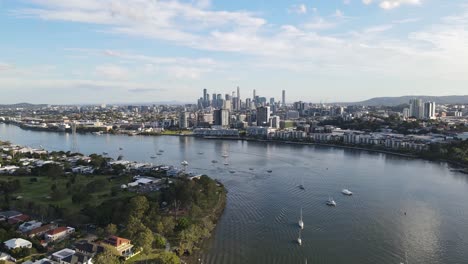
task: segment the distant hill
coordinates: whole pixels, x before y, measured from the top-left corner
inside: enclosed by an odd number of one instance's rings
[[[392,106],[404,104],[408,104],[410,99],[416,98],[421,99],[424,101],[433,101],[439,104],[468,104],[468,95],[463,95],[457,96],[459,95],[449,96],[423,96],[416,95],[412,96],[388,97],[378,97],[369,99],[364,101],[351,103],[344,103],[350,105],[357,104],[355,105],[378,106],[383,105],[388,106]]]
[[[16,104],[0,104],[0,108],[36,108],[45,107],[48,105],[46,104],[38,104],[22,103],[18,103]]]

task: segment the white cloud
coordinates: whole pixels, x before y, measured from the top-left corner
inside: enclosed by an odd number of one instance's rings
[[[378,3],[379,1],[379,6],[380,8],[388,10],[393,9],[399,7],[403,5],[421,5],[423,0],[376,0]],[[365,5],[369,5],[373,3],[374,1],[375,0],[362,0],[362,1]]]
[[[305,29],[312,30],[321,30],[328,29],[332,28],[336,26],[336,23],[330,22],[321,17],[316,17],[311,21],[307,23],[303,24],[303,26]]]
[[[304,4],[300,4],[298,5],[294,5],[289,8],[288,11],[290,13],[302,14],[306,14],[308,10],[306,5]]]
[[[125,68],[120,66],[108,64],[106,65],[101,65],[96,67],[95,69],[95,73],[100,77],[106,78],[109,79],[128,79],[129,75],[129,71]]]
[[[364,32],[367,33],[378,33],[387,31],[393,28],[393,25],[389,24],[385,25],[382,25],[370,27],[365,29]]]
[[[14,68],[14,66],[10,64],[6,63],[4,63],[0,62],[0,71],[4,71],[9,70]]]
[[[351,0],[343,0],[343,2],[345,5],[349,5],[351,2]]]
[[[343,18],[344,17],[344,13],[340,10],[337,9],[334,14],[335,16],[339,18]]]

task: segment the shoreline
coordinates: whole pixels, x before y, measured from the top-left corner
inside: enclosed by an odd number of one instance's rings
[[[371,152],[397,156],[401,157],[424,160],[434,162],[444,162],[456,167],[458,167],[457,171],[468,174],[468,164],[464,164],[456,161],[441,159],[434,159],[426,158],[420,155],[414,154],[407,154],[393,151],[369,148],[358,146],[335,144],[311,142],[283,141],[279,140],[238,137],[228,137],[206,136],[196,136],[192,134],[179,134],[175,133],[167,134],[148,133],[148,134],[142,133],[144,134],[135,134],[142,136],[167,136],[190,137],[194,137],[209,140],[223,140],[257,142],[273,143],[278,144],[320,146],[334,148],[347,149]],[[61,133],[71,133],[66,131],[58,131],[47,129],[31,129],[25,128],[16,123],[3,122],[3,123],[16,126],[24,130],[39,131]],[[100,135],[121,135],[136,136],[128,133],[104,133]],[[87,134],[92,132],[76,132],[80,134]]]

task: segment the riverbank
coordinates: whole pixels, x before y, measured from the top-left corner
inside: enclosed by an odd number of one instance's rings
[[[136,134],[122,133],[102,133],[104,134],[127,135],[159,136],[172,136],[195,137],[210,140],[224,140],[237,141],[262,142],[280,144],[309,145],[321,146],[364,151],[379,153],[398,156],[408,158],[421,159],[436,162],[445,162],[462,169],[458,169],[459,171],[464,173],[468,173],[468,164],[463,163],[442,158],[428,158],[422,154],[414,153],[405,153],[384,149],[370,148],[360,145],[351,145],[335,144],[316,142],[310,142],[288,141],[268,139],[264,139],[241,137],[224,137],[210,136],[200,137],[190,134],[185,131],[181,133],[173,131],[169,131],[168,133],[145,133],[145,132]],[[44,129],[40,131],[55,132],[61,132],[57,131],[48,129]],[[9,124],[16,125],[22,129],[29,130],[26,128],[24,128],[14,123]]]

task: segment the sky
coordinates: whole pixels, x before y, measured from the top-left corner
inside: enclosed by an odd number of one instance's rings
[[[246,0],[0,0],[0,104],[25,102],[55,104],[157,102],[165,101],[196,102],[205,87],[211,93],[230,93],[240,86],[241,98],[251,97],[254,88],[258,95],[280,99],[282,90],[286,90],[287,101],[333,102],[358,101],[374,97],[410,95],[457,95],[468,94],[468,0],[312,0],[306,1]]]

